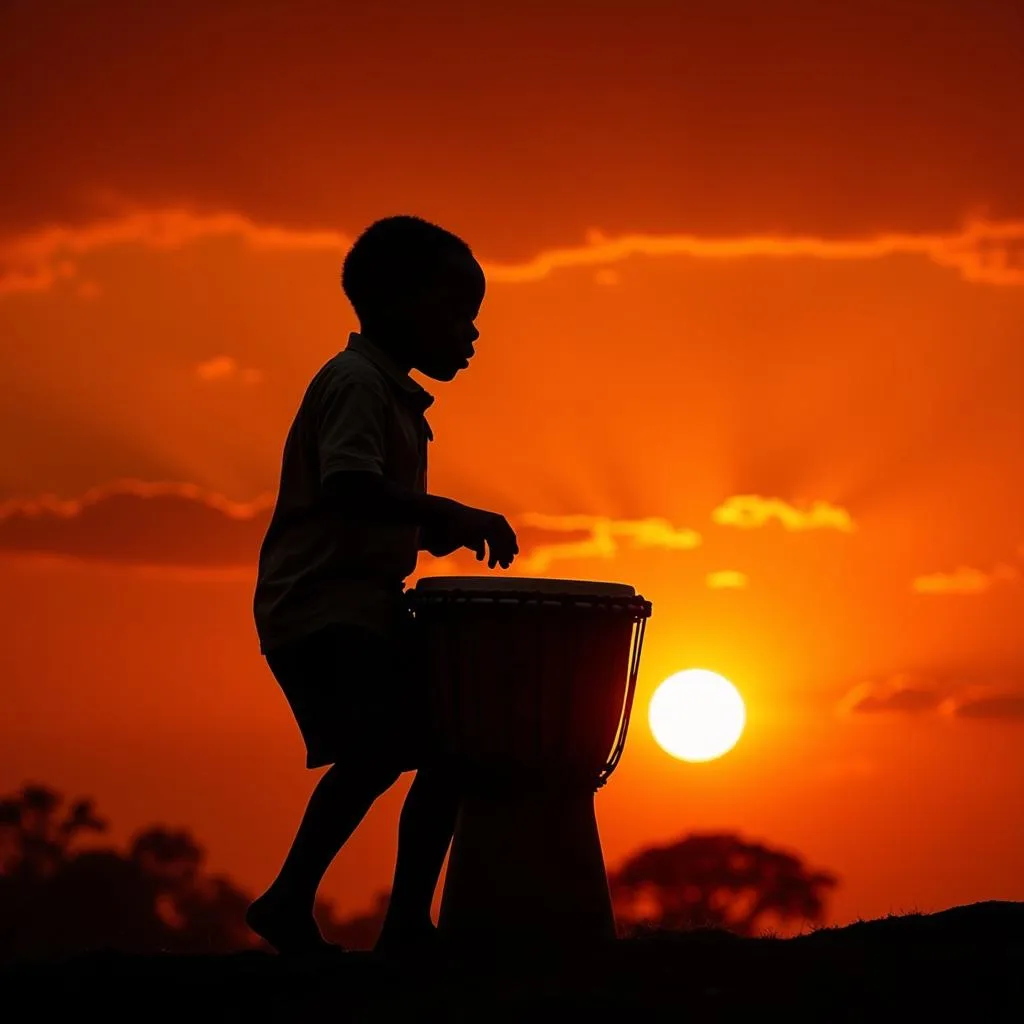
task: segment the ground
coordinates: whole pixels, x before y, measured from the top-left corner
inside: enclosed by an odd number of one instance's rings
[[[523,953],[494,957],[483,952],[400,966],[364,953],[347,954],[333,964],[295,963],[260,952],[213,956],[134,957],[115,953],[96,953],[59,963],[6,966],[0,974],[4,1008],[23,1007],[7,1020],[24,1020],[27,1013],[48,1020],[88,1010],[99,1019],[110,1020],[385,1021],[548,1021],[555,1013],[561,1021],[749,1021],[754,1019],[822,1022],[959,1020],[988,1022],[1024,1020],[1024,903],[988,902],[928,915],[909,915],[819,931],[794,939],[743,939],[716,932],[662,933],[618,942],[597,952],[542,957]]]

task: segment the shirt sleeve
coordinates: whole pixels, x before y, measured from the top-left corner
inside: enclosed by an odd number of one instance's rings
[[[321,399],[317,438],[321,482],[336,472],[369,472],[383,476],[385,459],[388,412],[387,397],[379,384],[356,377],[336,377],[327,381]]]

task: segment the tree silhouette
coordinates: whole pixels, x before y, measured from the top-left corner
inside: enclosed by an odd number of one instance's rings
[[[207,876],[203,870],[204,852],[186,831],[153,827],[136,834],[125,854],[110,848],[79,849],[78,839],[86,832],[103,833],[107,827],[86,798],[75,801],[62,813],[63,797],[46,787],[28,784],[18,793],[0,800],[0,956],[26,958],[61,955],[93,949],[111,948],[129,951],[219,952],[255,946],[257,941],[243,921],[249,897],[225,878]]]
[[[223,952],[264,947],[245,924],[244,916],[251,897],[226,877],[208,875],[204,870],[205,853],[188,832],[154,825],[136,834],[123,852],[107,847],[81,848],[86,834],[103,834],[109,826],[96,814],[93,801],[83,798],[66,805],[62,796],[48,787],[28,783],[17,793],[0,799],[0,959],[36,959],[105,948],[129,952]],[[316,915],[325,937],[352,949],[372,949],[390,898],[386,892],[378,894],[370,910],[347,919],[336,917],[329,902],[318,901]]]
[[[130,952],[222,952],[263,947],[243,920],[250,896],[227,878],[206,873],[204,851],[187,831],[154,825],[135,834],[124,851],[82,842],[89,836],[102,835],[108,827],[88,798],[66,804],[61,795],[42,785],[26,785],[18,793],[0,799],[0,959],[37,959],[100,949]],[[826,893],[837,884],[833,874],[809,869],[797,856],[743,840],[732,834],[689,835],[670,845],[641,850],[609,877],[617,916],[624,932],[645,925],[668,928],[719,927],[747,936],[769,926],[821,921]],[[380,892],[369,909],[346,919],[337,917],[328,901],[318,901],[316,915],[325,938],[351,949],[372,949],[387,909],[389,892]]]
[[[824,917],[826,893],[837,885],[837,878],[829,872],[809,869],[798,856],[744,840],[733,833],[689,835],[667,846],[647,848],[631,856],[610,878],[613,900],[621,930],[628,932],[642,926],[676,929],[711,927],[725,929],[739,935],[752,936],[769,927],[820,922]]]
[[[0,799],[0,875],[37,879],[49,877],[65,862],[73,845],[83,832],[105,832],[108,824],[96,816],[92,800],[80,799],[71,804],[61,818],[58,813],[63,799],[45,786],[26,784],[20,794]]]

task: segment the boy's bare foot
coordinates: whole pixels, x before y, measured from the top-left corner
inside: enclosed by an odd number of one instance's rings
[[[302,955],[344,952],[343,947],[325,941],[316,922],[311,913],[298,912],[286,901],[270,890],[254,901],[247,910],[246,919],[247,926],[282,955]]]

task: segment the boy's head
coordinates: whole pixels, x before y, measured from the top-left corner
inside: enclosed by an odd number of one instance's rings
[[[356,313],[363,333],[394,351],[411,366],[436,380],[449,381],[468,365],[478,333],[474,323],[484,296],[485,277],[469,246],[457,236],[416,216],[395,216],[376,221],[359,236],[344,260],[341,285]]]

